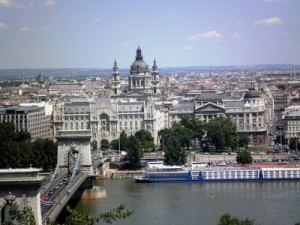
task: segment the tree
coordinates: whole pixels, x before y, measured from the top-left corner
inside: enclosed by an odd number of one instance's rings
[[[9,213],[11,217],[12,218],[18,222],[18,224],[27,225],[36,225],[36,223],[32,209],[30,206],[25,206],[24,209],[20,210],[16,205],[12,205],[9,211]],[[17,224],[13,221],[6,221],[8,222],[4,222],[3,225],[13,225]]]
[[[169,165],[184,165],[186,162],[186,156],[185,152],[180,146],[180,144],[178,138],[172,129],[165,129],[161,131],[160,130],[160,135],[163,135],[164,137],[164,144],[165,158],[164,162]]]
[[[236,218],[238,217],[233,217],[229,214],[226,214],[222,215],[219,219],[219,221],[217,225],[254,225],[254,221],[247,218],[244,220]]]
[[[115,150],[119,150],[119,139],[115,139],[111,141],[110,144],[110,148]]]
[[[137,138],[141,145],[141,148],[144,150],[150,150],[148,149],[152,150],[154,147],[154,139],[149,131],[145,130],[140,130],[135,133],[135,137]]]
[[[66,219],[65,223],[61,225],[93,225],[101,220],[106,223],[110,224],[118,219],[124,219],[128,217],[133,214],[133,210],[128,210],[124,204],[122,204],[108,212],[104,213],[97,217],[93,216],[85,215],[78,212],[67,205],[67,210],[69,215]],[[16,206],[11,207],[9,212],[13,219],[15,219],[18,224],[27,225],[36,225],[36,223],[32,209],[30,206],[25,206],[23,210],[21,210]],[[15,221],[8,221],[3,223],[3,225],[16,225]],[[55,222],[49,223],[49,225],[59,225]]]
[[[142,158],[143,154],[141,147],[141,146],[138,140],[135,136],[131,135],[128,139],[127,148],[127,154],[125,158],[128,160],[133,168],[139,166],[141,158]]]
[[[252,163],[252,157],[250,153],[246,150],[242,150],[244,151],[239,152],[236,157],[237,164],[238,163],[243,164],[247,164]]]
[[[127,135],[124,130],[123,130],[120,135],[119,140],[120,138],[120,150],[127,150],[127,147],[128,139]]]
[[[238,147],[241,147],[248,146],[249,142],[250,142],[250,138],[247,134],[243,133],[241,134],[240,132],[237,136],[238,142]]]
[[[181,119],[180,123],[185,127],[189,129],[193,132],[193,139],[198,139],[200,142],[204,134],[204,125],[203,121],[202,121],[197,117],[193,115],[191,116],[185,116]]]
[[[290,140],[289,147],[290,149],[297,150],[298,149],[299,151],[300,147],[300,143],[298,138],[291,138]],[[296,144],[297,141],[297,146]]]
[[[172,127],[175,134],[177,136],[181,147],[187,147],[189,149],[191,142],[193,138],[193,131],[190,129],[185,127],[180,123],[174,123]]]
[[[215,146],[217,150],[222,150],[226,147],[234,148],[236,140],[236,126],[232,121],[230,118],[224,117],[221,116],[213,119],[208,122],[205,126],[211,141]]]

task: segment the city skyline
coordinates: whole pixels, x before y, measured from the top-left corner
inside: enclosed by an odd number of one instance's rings
[[[186,1],[175,0],[157,1],[136,0],[124,1],[72,1],[68,0],[26,1],[0,0],[0,69],[37,68],[93,68],[108,69],[113,67],[114,59],[118,64],[119,68],[129,68],[134,59],[137,47],[140,46],[146,63],[151,67],[155,58],[159,67],[212,66],[276,64],[300,65],[300,45],[298,41],[300,37],[300,14],[298,10],[300,2],[295,0],[252,0],[246,1],[230,0],[225,3],[219,0],[207,1],[190,0]]]

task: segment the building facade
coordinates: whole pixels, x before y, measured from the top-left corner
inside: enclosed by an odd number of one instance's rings
[[[45,107],[29,106],[2,106],[0,109],[0,123],[13,123],[17,132],[22,131],[28,131],[31,135],[31,140],[35,140],[39,138],[43,139],[48,138],[52,138],[50,124],[52,123],[47,118],[45,114]]]
[[[58,130],[71,131],[81,130],[79,131],[88,130],[91,134],[91,142],[94,149],[99,148],[108,148],[107,144],[113,140],[118,139],[122,131],[125,131],[127,135],[133,135],[138,131],[143,129],[149,131],[155,139],[155,144],[157,138],[155,106],[153,102],[150,98],[143,101],[132,101],[112,103],[107,97],[99,97],[92,100],[82,99],[74,99],[68,102],[63,102],[55,104],[53,111],[53,122],[54,136],[57,135]]]

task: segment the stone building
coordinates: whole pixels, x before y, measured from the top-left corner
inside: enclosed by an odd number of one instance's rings
[[[159,74],[158,67],[155,59],[152,67],[152,72],[150,72],[148,66],[144,60],[141,51],[140,46],[136,51],[136,55],[135,60],[131,65],[128,77],[128,86],[123,90],[121,90],[120,79],[120,71],[115,60],[112,75],[112,82],[113,98],[123,97],[127,97],[135,93],[134,97],[137,94],[144,96],[145,95],[155,95],[160,93],[159,80]]]
[[[45,114],[45,107],[41,107],[35,106],[29,105],[31,106],[0,106],[0,123],[7,123],[9,122],[14,124],[17,132],[20,131],[28,131],[31,135],[31,140],[35,140],[39,138],[43,139],[48,138],[52,138],[50,126],[50,120],[48,120]]]
[[[133,135],[138,131],[143,129],[149,131],[156,141],[157,137],[155,109],[153,101],[149,97],[143,101],[112,102],[106,97],[100,97],[93,99],[72,99],[68,102],[63,102],[55,104],[53,111],[53,122],[54,136],[56,136],[58,130],[89,130],[92,135],[91,142],[94,148],[108,148],[107,143],[119,138],[120,133],[124,130],[129,135]]]
[[[267,144],[267,137],[270,124],[271,113],[268,107],[268,105],[264,98],[260,96],[260,93],[252,88],[250,88],[242,98],[228,98],[214,92],[204,92],[197,96],[196,100],[190,101],[180,102],[177,104],[170,107],[169,114],[169,126],[171,126],[173,122],[179,121],[184,115],[196,115],[201,121],[209,122],[210,120],[220,116],[225,116],[230,117],[237,126],[237,132],[247,134],[250,138],[250,145],[260,145]]]

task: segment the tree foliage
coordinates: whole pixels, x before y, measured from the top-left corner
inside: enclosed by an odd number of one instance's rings
[[[229,147],[233,149],[236,144],[236,134],[237,136],[236,130],[236,126],[232,121],[230,118],[224,117],[221,116],[213,119],[208,122],[205,126],[210,140],[213,145],[215,146],[217,150],[224,150],[224,148]]]
[[[217,225],[254,225],[254,220],[251,220],[247,218],[243,220],[244,219],[240,219],[236,217],[233,217],[229,214],[225,214],[221,216]]]
[[[173,129],[174,134],[175,134],[177,138],[178,136],[178,140],[181,147],[187,147],[188,150],[190,148],[191,142],[193,138],[193,131],[190,129],[185,127],[180,123],[174,123],[172,127]]]
[[[9,123],[4,123],[0,125],[0,168],[22,168],[31,167],[43,168],[44,170],[48,170],[55,167],[57,159],[57,146],[52,140],[44,139],[39,139],[30,143],[30,133],[24,131],[16,132],[13,124]]]
[[[297,150],[298,149],[299,151],[300,147],[300,142],[299,138],[291,138],[290,140],[289,147],[290,149]],[[296,143],[297,141],[297,145]]]
[[[238,143],[238,147],[244,147],[248,146],[248,145],[250,141],[250,137],[246,134],[242,133],[244,134],[239,134],[237,135]]]
[[[246,150],[242,150],[244,151],[239,152],[236,157],[237,164],[238,163],[243,164],[247,164],[252,163],[252,157],[250,153]]]
[[[7,221],[2,224],[5,225],[13,225],[17,224],[14,222],[16,221],[18,225],[19,224],[26,225],[36,225],[36,223],[32,209],[30,206],[25,206],[21,211],[16,205],[12,205],[9,211],[9,213],[11,217],[14,221]]]
[[[127,146],[127,154],[125,158],[129,161],[133,168],[139,166],[140,161],[143,155],[143,153],[141,147],[141,146],[138,140],[135,136],[131,135],[128,139]]]
[[[182,165],[186,163],[186,154],[184,150],[184,149],[181,148],[178,136],[176,134],[173,130],[174,129],[164,129],[159,132],[159,135],[163,137],[164,141],[164,146],[165,158],[164,162],[169,165]]]
[[[147,151],[148,150],[152,150],[154,147],[154,139],[149,131],[145,130],[140,130],[135,133],[135,136],[141,145],[141,147],[142,149]]]

